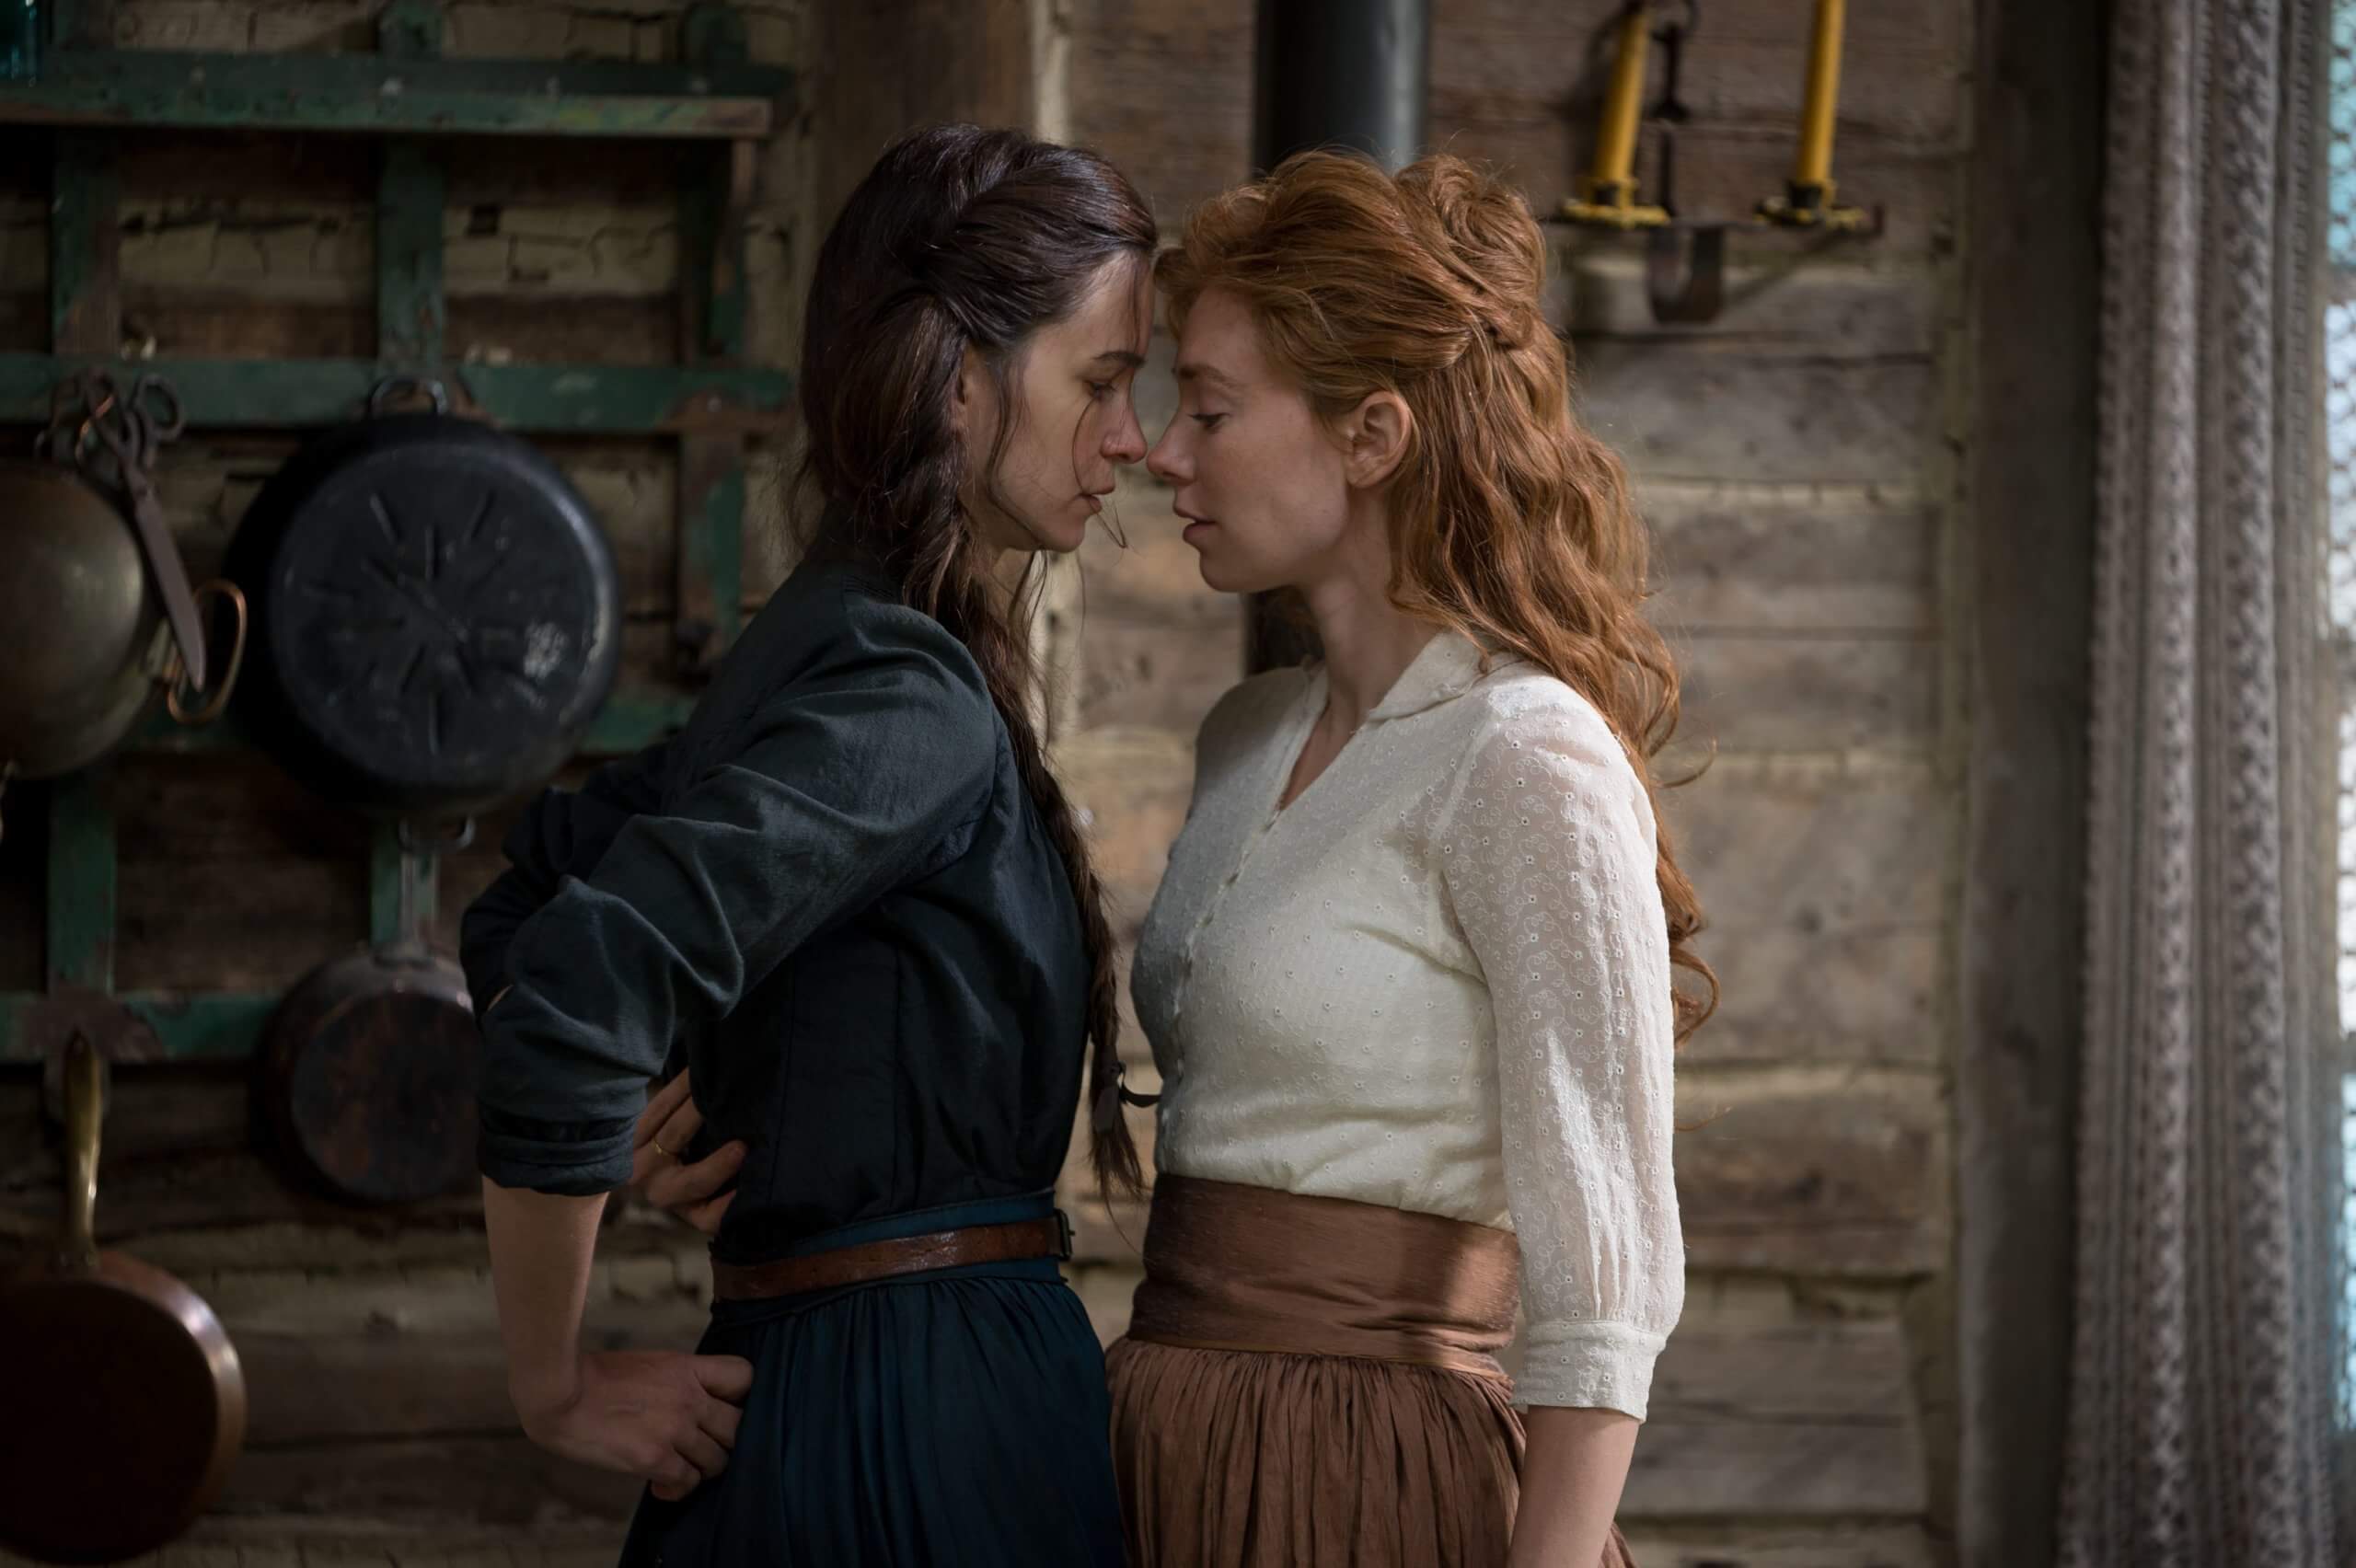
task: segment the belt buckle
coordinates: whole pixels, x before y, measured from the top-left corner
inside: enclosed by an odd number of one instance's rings
[[[1069,1261],[1074,1255],[1074,1229],[1069,1215],[1058,1206],[1053,1211],[1058,1228],[1058,1251],[1057,1254],[1058,1261]]]

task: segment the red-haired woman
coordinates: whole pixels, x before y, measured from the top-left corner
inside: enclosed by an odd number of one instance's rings
[[[1677,674],[1644,616],[1646,544],[1619,461],[1573,417],[1563,346],[1542,316],[1542,236],[1520,196],[1448,156],[1389,176],[1354,158],[1312,153],[1206,205],[1156,270],[1177,332],[1181,410],[1151,454],[1214,589],[1296,594],[1322,641],[1322,662],[1254,676],[1221,700],[1201,731],[1193,805],[1137,951],[1133,993],[1162,1076],[1157,1184],[1131,1331],[1111,1352],[1115,1455],[1133,1558],[1143,1568],[1597,1564],[1625,1551],[1611,1523],[1658,1354],[1682,1307],[1682,1251],[1671,1168],[1673,1047],[1712,1007],[1715,980],[1688,948],[1701,914],[1656,818],[1652,761],[1676,723]],[[1498,1370],[1519,1295],[1528,1350],[1517,1386]],[[1680,997],[1673,965],[1701,983]]]

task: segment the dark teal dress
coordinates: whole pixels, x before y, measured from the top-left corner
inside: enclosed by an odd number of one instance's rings
[[[686,1159],[741,1137],[751,1145],[713,1256],[745,1264],[872,1239],[1047,1214],[1080,1096],[1089,967],[1065,868],[1018,776],[1007,733],[967,650],[872,573],[844,563],[809,563],[795,572],[747,628],[679,736],[534,802],[505,843],[512,866],[467,913],[462,954],[477,997],[508,992],[484,1012],[480,1166],[499,1184],[561,1193],[604,1193],[628,1182],[633,1125],[652,1078],[690,1065],[705,1125]],[[955,1270],[787,1299],[719,1305],[701,1349],[750,1359],[756,1373],[729,1469],[676,1505],[643,1499],[624,1552],[626,1564],[1118,1564],[1122,1558],[1102,1355],[1085,1314],[1052,1259]]]

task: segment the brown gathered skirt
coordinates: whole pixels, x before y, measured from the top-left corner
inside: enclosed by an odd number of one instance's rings
[[[1496,1355],[1510,1339],[1519,1270],[1519,1244],[1509,1231],[1370,1205],[1166,1175],[1157,1182],[1129,1332],[1108,1351],[1115,1465],[1133,1568],[1503,1568],[1519,1497],[1523,1430]],[[1601,1568],[1634,1568],[1615,1527]]]

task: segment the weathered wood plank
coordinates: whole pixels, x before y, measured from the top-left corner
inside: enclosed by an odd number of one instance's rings
[[[642,1488],[634,1479],[560,1459],[519,1435],[512,1436],[438,1437],[246,1448],[214,1508],[223,1515],[261,1514],[283,1517],[309,1513],[449,1527],[487,1526],[537,1528],[542,1522],[568,1525],[586,1520],[612,1520],[618,1531],[635,1505]]]
[[[1621,1509],[1623,1516],[1681,1519],[1907,1517],[1921,1513],[1926,1501],[1923,1453],[1904,1335],[1895,1321],[1861,1321],[1735,1328],[1693,1327],[1674,1332],[1657,1366],[1647,1420],[1640,1434]]]
[[[506,1386],[505,1361],[488,1274],[451,1273],[420,1278],[385,1275],[223,1277],[203,1291],[238,1352],[249,1393],[249,1443],[266,1448],[423,1435],[505,1435],[517,1429]],[[645,1300],[618,1297],[607,1285],[593,1292],[584,1320],[584,1343],[589,1349],[694,1349],[709,1321],[708,1301],[676,1286]]]
[[[1168,850],[1184,819],[1193,782],[1193,735],[1166,730],[1110,726],[1074,732],[1057,746],[1055,762],[1093,844],[1096,868],[1114,906],[1109,912],[1117,932],[1129,936],[1141,922],[1167,862]]]
[[[276,766],[260,757],[124,758],[119,765],[121,851],[117,979],[125,989],[271,989],[291,985],[311,968],[367,940],[368,835],[362,820],[318,800]]]
[[[1680,1083],[1677,1182],[1689,1262],[1694,1267],[1888,1278],[1934,1274],[1949,1263],[1946,1201],[1947,1113],[1934,1077],[1787,1070],[1767,1074],[1686,1073]]]
[[[1809,759],[1750,758],[1722,755],[1702,778],[1666,796],[1666,814],[1678,832],[1680,859],[1692,877],[1717,933],[1733,934],[1780,928],[1819,931],[1865,930],[1933,924],[1944,917],[1943,882],[1951,851],[1952,801],[1926,763],[1881,761],[1847,764]]]
[[[1653,1525],[1623,1514],[1622,1521],[1633,1558],[1645,1568],[1933,1568],[1946,1560],[1922,1527],[1865,1525],[1804,1529],[1779,1526],[1729,1525],[1713,1528],[1679,1525]]]
[[[1497,115],[1556,116],[1576,137],[1586,158],[1616,44],[1613,0],[1577,0],[1568,5],[1533,6],[1527,0],[1441,0],[1435,7],[1432,47],[1433,121],[1451,124]],[[1842,144],[1861,139],[1939,140],[1956,134],[1969,52],[1963,6],[1953,0],[1909,0],[1857,8],[1845,29],[1834,167]],[[1810,38],[1807,8],[1781,0],[1750,0],[1746,4],[1713,5],[1684,50],[1678,97],[1698,119],[1793,133],[1798,117]],[[1666,70],[1657,48],[1647,66],[1652,93],[1657,93]]]
[[[618,1549],[622,1528],[612,1520],[544,1521],[511,1528],[441,1526],[429,1522],[392,1523],[364,1517],[215,1514],[200,1520],[180,1540],[148,1558],[138,1559],[139,1568],[610,1568]],[[0,1551],[0,1568],[34,1568],[25,1561]]]
[[[1739,636],[1714,633],[1673,637],[1683,676],[1681,736],[1731,750],[1813,751],[1864,747],[1928,753],[1937,733],[1940,651],[1935,641],[1921,637]]]
[[[1837,930],[1796,927],[1744,928],[1715,917],[1696,945],[1714,967],[1723,986],[1720,1010],[1682,1047],[1682,1064],[1722,1066],[1835,1061],[1929,1065],[1944,1060],[1947,1039],[1939,1010],[1948,950],[1945,927],[1935,922]]]
[[[468,1530],[421,1525],[404,1528],[367,1520],[322,1521],[317,1528],[301,1520],[216,1518],[202,1520],[185,1537],[154,1555],[137,1560],[140,1568],[609,1568],[618,1549],[621,1528],[606,1520],[574,1527]],[[0,1552],[0,1568],[32,1568],[26,1561]]]
[[[1083,726],[1114,725],[1153,727],[1190,738],[1217,700],[1242,677],[1245,623],[1242,600],[1230,598],[1218,617],[1138,619],[1101,611],[1090,611],[1082,624],[1077,703],[1079,722]]]
[[[1203,0],[1183,6],[1147,4],[1140,0],[1083,0],[1074,7],[1070,64],[1070,110],[1075,134],[1118,163],[1152,203],[1170,237],[1187,209],[1251,174],[1250,127],[1253,84],[1250,63],[1255,45],[1253,0]]]
[[[1830,359],[1928,355],[1936,350],[1938,284],[1927,272],[1900,266],[1868,267],[1863,252],[1827,257],[1760,242],[1728,260],[1724,309],[1707,323],[1662,323],[1655,320],[1647,294],[1643,240],[1554,222],[1547,227],[1552,252],[1546,297],[1547,318],[1565,329],[1586,338],[1701,339],[1732,349],[1803,350]]]
[[[1661,623],[1691,632],[1774,630],[1825,634],[1883,633],[1934,634],[1939,628],[1938,551],[1941,520],[1936,508],[1910,490],[1660,482],[1641,485],[1637,502],[1656,539],[1652,574],[1660,593],[1654,608]]]
[[[1843,363],[1807,355],[1716,352],[1698,344],[1599,340],[1578,343],[1574,363],[1581,417],[1644,478],[1790,483],[1907,485],[1918,479],[1937,427],[1938,377],[1931,360],[1909,358]]]
[[[1865,768],[1727,755],[1695,783],[1667,792],[1663,813],[1709,922],[1695,947],[1718,970],[1724,994],[1720,1012],[1686,1043],[1687,1064],[1838,1060],[1928,1064],[1943,1059],[1946,1039],[1936,1005],[1946,960],[1944,890],[1956,807],[1924,764],[1879,764]]]

